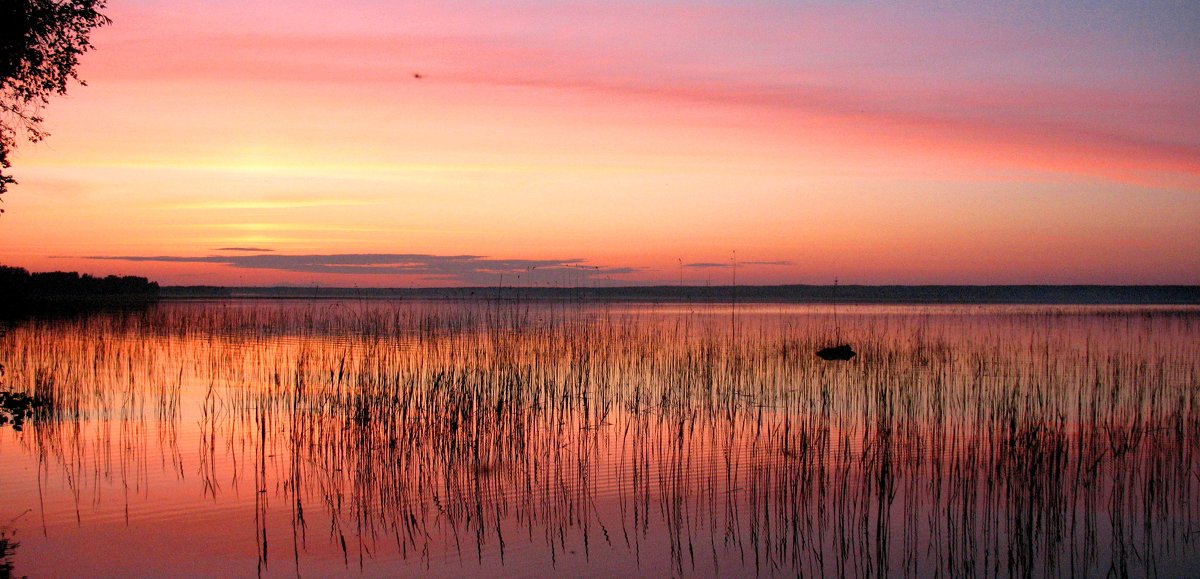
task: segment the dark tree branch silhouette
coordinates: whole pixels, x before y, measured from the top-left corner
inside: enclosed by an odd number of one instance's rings
[[[94,28],[108,24],[110,20],[100,12],[105,6],[105,0],[0,0],[0,195],[6,192],[9,185],[17,182],[3,170],[10,168],[9,154],[23,134],[32,143],[49,135],[42,127],[41,109],[48,103],[51,95],[64,95],[71,81],[83,82],[77,75],[76,69],[80,55],[93,48],[88,37]]]

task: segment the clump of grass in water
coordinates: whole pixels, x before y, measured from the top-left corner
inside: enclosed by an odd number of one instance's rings
[[[26,421],[47,416],[52,412],[53,400],[47,396],[32,395],[21,392],[3,389],[0,393],[0,426],[9,425],[15,431],[22,431]]]
[[[0,527],[0,578],[7,578],[11,576],[14,569],[14,563],[15,553],[20,544],[15,540],[13,535],[8,528]]]

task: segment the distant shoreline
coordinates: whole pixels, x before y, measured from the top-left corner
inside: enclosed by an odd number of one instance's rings
[[[162,300],[214,299],[401,299],[458,301],[498,299],[507,301],[520,300],[542,301],[577,300],[622,302],[743,303],[825,303],[906,304],[1143,305],[1200,305],[1200,286],[1166,285],[1127,286],[1095,285],[927,285],[913,286],[891,285],[876,286],[858,285],[774,285],[770,286],[655,286],[562,288],[556,287],[368,288],[326,287],[296,287],[162,286],[158,296]]]

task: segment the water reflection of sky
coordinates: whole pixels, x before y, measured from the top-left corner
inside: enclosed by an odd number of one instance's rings
[[[828,306],[639,306],[358,302],[210,302],[166,305],[143,312],[25,323],[2,337],[7,387],[53,396],[55,412],[37,417],[21,432],[0,429],[0,521],[16,536],[15,573],[34,576],[155,574],[391,574],[776,574],[1187,574],[1197,568],[1200,407],[1197,311],[1179,308],[839,306],[836,322]],[[861,355],[850,364],[825,364],[812,355],[833,330],[852,342]]]

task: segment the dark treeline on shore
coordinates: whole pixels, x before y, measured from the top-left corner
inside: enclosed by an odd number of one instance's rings
[[[805,285],[777,285],[773,286],[656,286],[630,287],[519,287],[401,288],[284,287],[165,286],[159,295],[164,298],[357,299],[436,299],[459,300],[484,299],[519,300],[553,300],[584,299],[610,301],[703,302],[718,303],[740,302],[946,304],[1104,304],[1122,305],[1157,304],[1177,305],[1200,304],[1200,286],[1016,285],[968,286],[935,285],[919,286],[877,286],[855,285],[827,286]]]
[[[156,299],[159,294],[159,285],[143,277],[127,276],[114,276],[100,277],[74,272],[53,272],[31,273],[23,268],[0,266],[0,309],[7,313],[44,309],[67,308],[97,304],[145,303]]]
[[[735,303],[740,302],[922,304],[1138,304],[1200,305],[1200,286],[1186,285],[877,285],[663,286],[593,287],[527,287],[523,286],[436,288],[363,288],[300,286],[263,287],[165,286],[138,276],[114,276],[100,277],[72,272],[29,273],[26,269],[0,265],[0,308],[10,311],[35,308],[98,304],[134,304],[163,299],[316,299],[573,300]]]

